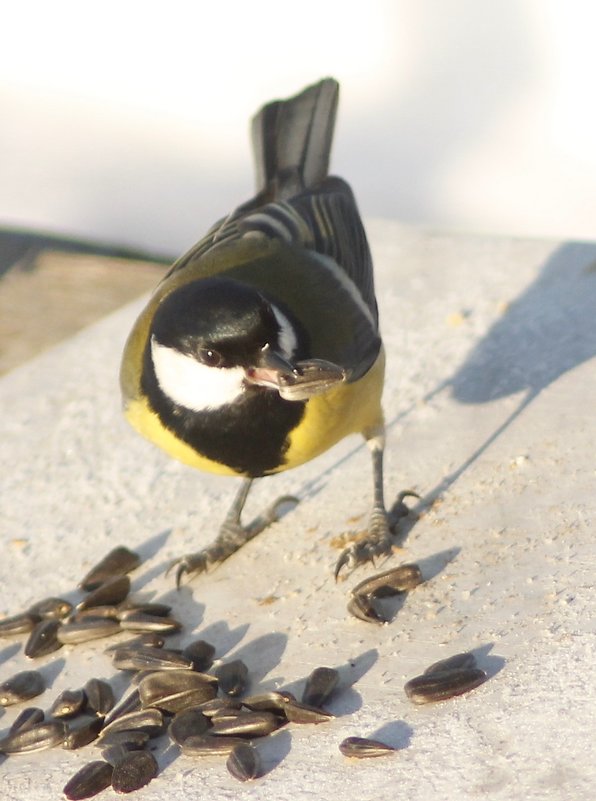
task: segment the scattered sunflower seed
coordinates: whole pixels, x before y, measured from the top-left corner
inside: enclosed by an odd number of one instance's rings
[[[164,638],[157,633],[153,632],[149,632],[138,635],[139,636],[117,643],[112,644],[105,649],[105,654],[111,654],[115,651],[121,648],[129,648],[148,647],[161,648],[164,644]]]
[[[101,679],[92,678],[84,685],[84,690],[87,701],[87,709],[99,716],[105,716],[113,707],[115,702],[113,690],[111,686],[108,682]]]
[[[192,660],[173,650],[147,646],[145,647],[127,648],[123,647],[112,652],[113,666],[121,670],[146,670],[193,669]]]
[[[38,671],[28,670],[17,673],[0,684],[0,706],[9,706],[29,699],[39,695],[45,690],[45,683],[42,675]]]
[[[230,711],[239,711],[245,703],[230,697],[216,697],[199,704],[197,707],[207,718],[213,718]]]
[[[324,667],[319,667],[314,669],[307,679],[302,698],[302,702],[313,707],[321,707],[330,697],[337,686],[339,681],[339,675],[338,671],[332,668]]]
[[[129,600],[123,605],[121,605],[118,611],[121,618],[125,618],[131,614],[136,613],[141,613],[159,617],[165,617],[170,614],[172,607],[166,604],[155,602],[138,603]]]
[[[248,669],[245,663],[241,659],[236,659],[219,666],[215,672],[221,691],[229,695],[235,697],[241,695],[246,689],[248,682]]]
[[[63,744],[66,732],[66,726],[64,722],[55,720],[40,723],[30,728],[7,735],[0,740],[0,752],[13,755],[48,749]]]
[[[241,737],[225,736],[212,737],[208,735],[201,735],[199,736],[191,736],[186,739],[181,746],[183,754],[190,756],[203,756],[223,754],[230,754],[234,748],[244,742]]]
[[[57,638],[60,644],[78,644],[114,635],[120,632],[120,623],[109,618],[98,617],[89,617],[77,622],[68,623],[61,625],[57,632]]]
[[[19,731],[24,731],[44,721],[45,717],[45,713],[42,709],[34,707],[28,707],[22,711],[13,722],[9,730],[9,733],[15,733]]]
[[[485,681],[487,677],[485,672],[478,668],[460,668],[444,671],[436,671],[418,676],[405,683],[404,689],[409,699],[416,704],[421,704],[439,701],[463,694],[477,687]]]
[[[102,584],[112,578],[119,575],[125,575],[138,567],[141,562],[140,556],[122,545],[115,548],[111,551],[87,573],[78,586],[85,591],[93,591]]]
[[[113,769],[112,765],[102,760],[95,760],[84,766],[78,771],[72,777],[63,788],[63,793],[69,801],[81,801],[97,794],[111,785]]]
[[[37,658],[53,652],[61,648],[63,643],[58,640],[57,634],[61,626],[61,621],[49,619],[40,621],[32,630],[25,646],[25,655],[30,658]]]
[[[335,717],[333,714],[325,710],[302,703],[295,700],[287,700],[283,707],[283,711],[288,721],[298,724],[316,724],[328,721]]]
[[[477,666],[475,655],[471,652],[464,652],[438,661],[432,664],[424,671],[424,675],[455,669],[468,668],[473,668]]]
[[[142,679],[139,685],[139,695],[143,706],[154,706],[160,709],[174,714],[191,706],[196,706],[215,697],[217,692],[217,680],[212,676],[187,670],[169,670],[152,673]]]
[[[394,747],[377,740],[352,736],[345,739],[339,744],[339,749],[344,756],[359,759],[383,756],[396,751]]]
[[[261,767],[259,755],[255,747],[248,743],[241,743],[233,748],[226,761],[226,765],[230,774],[240,781],[248,781],[257,778],[261,772]]]
[[[128,751],[114,766],[112,777],[112,788],[119,793],[127,793],[135,791],[148,784],[158,774],[158,765],[152,753],[148,751]]]
[[[279,717],[270,712],[262,711],[264,712],[249,712],[241,713],[229,718],[217,719],[209,731],[210,735],[217,736],[260,737],[266,736],[279,728],[286,722],[280,721]]]
[[[101,739],[100,743],[101,747],[108,747],[121,746],[129,750],[142,750],[148,743],[150,739],[148,732],[138,729],[128,729],[120,731],[112,730],[107,732]]]
[[[121,699],[119,703],[111,709],[105,719],[105,724],[106,726],[114,720],[121,716],[137,710],[141,709],[141,702],[138,689],[134,689],[134,690],[122,699]]]
[[[140,729],[148,734],[150,738],[158,736],[163,732],[164,728],[163,716],[160,710],[153,708],[143,708],[119,716],[104,726],[100,734],[99,740],[103,742],[108,733]]]
[[[168,731],[169,736],[176,744],[181,746],[188,737],[193,736],[199,736],[204,734],[210,726],[210,720],[197,706],[183,710],[175,715],[170,724]]]
[[[215,652],[215,647],[211,644],[203,640],[195,640],[187,645],[182,652],[183,655],[192,661],[194,670],[200,671],[204,671],[209,669],[213,663]]]
[[[81,688],[76,690],[64,690],[55,700],[51,706],[49,712],[52,717],[59,718],[68,718],[76,715],[82,710],[86,703],[86,696]]]
[[[357,618],[366,622],[383,623],[390,622],[375,605],[374,601],[379,598],[400,594],[412,590],[424,580],[418,564],[404,564],[363,580],[351,590],[348,611]]]
[[[296,704],[298,702],[294,695],[287,691],[269,691],[269,692],[248,696],[242,699],[242,705],[254,711],[269,711],[271,712],[285,714],[285,708],[287,704]]]
[[[41,600],[35,603],[29,608],[28,613],[41,619],[49,619],[60,620],[66,617],[72,612],[73,606],[69,601],[61,598],[51,597]]]
[[[82,747],[96,740],[103,727],[103,719],[96,716],[84,716],[73,721],[69,721],[67,725],[67,731],[64,739],[63,746],[65,749],[74,750]]]
[[[24,612],[0,620],[0,637],[17,635],[31,632],[39,621],[38,617],[32,615],[28,612]]]
[[[126,599],[130,591],[130,578],[126,575],[120,575],[107,580],[90,592],[77,606],[77,611],[83,611],[93,607],[112,606],[116,606]]]
[[[124,617],[120,619],[120,627],[124,630],[143,632],[154,632],[166,634],[178,632],[182,627],[182,624],[177,620],[173,618],[148,614],[134,610]]]

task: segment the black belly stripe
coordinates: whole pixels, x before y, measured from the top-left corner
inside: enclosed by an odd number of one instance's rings
[[[256,478],[273,472],[284,463],[284,455],[289,445],[288,435],[299,423],[305,412],[306,402],[295,402],[283,400],[277,392],[260,387],[251,388],[236,403],[214,410],[194,412],[176,404],[163,393],[157,382],[150,357],[146,350],[141,384],[142,390],[163,425],[200,454],[247,476]]]

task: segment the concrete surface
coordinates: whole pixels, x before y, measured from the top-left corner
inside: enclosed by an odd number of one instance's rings
[[[363,526],[371,497],[368,454],[356,439],[348,440],[309,465],[260,483],[249,500],[249,514],[286,491],[300,494],[300,505],[223,566],[176,592],[164,571],[172,559],[211,540],[236,488],[234,481],[200,474],[170,460],[129,430],[120,415],[117,374],[121,346],[140,304],[132,304],[0,379],[0,441],[2,449],[0,611],[11,615],[48,594],[79,598],[73,589],[88,567],[117,543],[138,549],[146,561],[134,575],[133,591],[171,600],[186,629],[173,643],[200,636],[215,643],[219,657],[243,657],[251,669],[254,689],[295,686],[317,665],[341,666],[343,684],[353,684],[328,705],[338,718],[316,727],[290,726],[262,744],[267,775],[250,785],[240,785],[217,759],[192,760],[159,743],[160,776],[134,797],[140,799],[393,799],[592,799],[596,791],[594,700],[595,629],[594,566],[596,355],[596,245],[449,236],[384,222],[369,224],[388,360],[385,406],[389,424],[386,489],[389,500],[405,487],[420,491],[419,520],[406,523],[403,550],[387,564],[418,560],[428,581],[409,595],[389,626],[368,625],[346,614],[347,590],[373,569],[362,569],[337,585],[332,581],[336,537]],[[91,745],[79,752],[57,750],[6,759],[0,766],[0,797],[8,801],[56,799],[69,776],[98,753]],[[465,697],[415,708],[404,696],[403,683],[439,658],[471,648],[489,675],[488,682]],[[60,690],[80,686],[91,676],[114,676],[102,642],[63,649],[37,661],[52,687],[34,703],[47,708]],[[390,757],[358,763],[343,758],[338,743],[352,734],[379,736],[403,750]],[[32,664],[23,656],[19,638],[0,641],[0,680]],[[19,712],[15,706],[2,714],[0,728],[5,729]]]

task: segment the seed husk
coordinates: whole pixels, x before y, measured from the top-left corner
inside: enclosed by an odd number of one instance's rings
[[[13,755],[48,749],[63,744],[66,732],[66,724],[62,721],[54,720],[40,723],[30,728],[7,735],[0,740],[0,751],[6,754]]]
[[[137,710],[141,709],[141,702],[138,690],[135,688],[116,705],[112,709],[105,718],[105,724],[106,726],[114,720],[121,716]]]
[[[215,672],[221,691],[231,696],[236,697],[242,694],[246,689],[248,682],[248,669],[245,663],[241,659],[237,659],[220,665]]]
[[[120,575],[106,580],[87,595],[77,606],[77,610],[85,610],[97,606],[116,606],[125,600],[129,594],[131,585],[130,578],[126,575]]]
[[[255,747],[248,743],[241,743],[233,748],[226,761],[226,765],[230,774],[240,781],[248,781],[257,778],[261,772],[261,765],[259,756]]]
[[[332,668],[324,667],[319,667],[314,669],[307,679],[302,698],[302,702],[310,706],[317,707],[321,707],[330,697],[337,686],[339,681],[339,675],[338,671]]]
[[[9,706],[29,699],[40,695],[45,689],[45,683],[42,675],[38,671],[28,670],[15,674],[0,684],[0,706]]]
[[[363,594],[352,594],[348,602],[347,607],[349,613],[356,618],[365,622],[383,624],[389,622],[389,619],[381,614],[376,608],[373,603],[371,596]]]
[[[143,706],[154,706],[160,709],[174,714],[191,706],[196,706],[203,702],[214,698],[217,692],[217,682],[215,678],[207,674],[198,673],[188,670],[169,670],[152,673],[142,679],[139,685],[139,695]]]
[[[59,718],[67,718],[77,715],[84,707],[87,700],[83,689],[69,690],[68,689],[60,693],[51,706],[49,712],[52,717]]]
[[[75,622],[63,624],[57,631],[57,635],[58,641],[62,644],[78,644],[114,635],[120,632],[120,626],[118,622],[109,618],[97,617],[87,617],[79,622]]]
[[[96,740],[103,727],[103,719],[96,716],[85,716],[69,722],[63,744],[64,749],[74,750],[82,747]]]
[[[72,612],[73,606],[70,602],[64,599],[55,597],[50,597],[41,600],[35,603],[29,608],[28,613],[40,619],[45,619],[62,620]]]
[[[362,759],[363,758],[372,758],[386,755],[398,750],[387,744],[377,740],[353,736],[345,739],[340,743],[339,748],[340,752],[346,757]]]
[[[9,733],[15,733],[19,731],[24,731],[35,726],[45,720],[45,714],[42,709],[34,707],[28,707],[22,711],[13,722],[9,729]]]
[[[121,605],[118,611],[120,618],[124,619],[132,614],[141,613],[159,617],[167,617],[173,608],[169,605],[157,602],[134,602],[130,600],[125,604]]]
[[[61,648],[63,643],[58,640],[57,634],[62,624],[57,620],[48,619],[38,622],[31,632],[24,649],[27,657],[32,658],[37,658],[53,652]]]
[[[237,714],[233,717],[221,718],[214,720],[212,728],[208,731],[211,736],[218,736],[259,737],[266,736],[279,728],[285,723],[285,720],[280,721],[280,718],[271,712],[262,711],[264,712],[246,712]]]
[[[160,710],[148,707],[130,712],[119,716],[104,726],[100,734],[100,741],[103,742],[108,733],[140,729],[148,734],[150,738],[158,736],[164,731],[164,725],[163,716]]]
[[[112,654],[114,667],[121,670],[146,670],[193,669],[193,662],[180,653],[170,649],[148,647],[124,648],[116,649]]]
[[[28,612],[24,612],[0,620],[0,637],[13,636],[31,632],[39,621],[39,617],[33,615]]]
[[[194,670],[200,671],[204,671],[209,669],[213,663],[215,652],[215,648],[212,644],[202,640],[196,640],[186,645],[182,652],[183,655],[192,661]]]
[[[101,739],[100,745],[107,748],[111,747],[120,746],[129,750],[142,750],[148,743],[150,738],[148,732],[138,729],[129,729],[121,731],[109,730]]]
[[[74,774],[64,787],[63,792],[66,797],[70,801],[81,801],[84,799],[92,797],[111,785],[112,779],[113,767],[107,762],[103,760],[96,760],[87,764]]]
[[[230,754],[234,748],[244,742],[241,737],[225,736],[212,737],[208,735],[201,735],[188,737],[184,742],[181,747],[183,754],[191,756],[205,756],[223,754]]]
[[[297,724],[316,724],[328,721],[335,717],[333,714],[325,710],[302,703],[295,700],[293,701],[289,700],[284,704],[283,711],[288,721]]]
[[[473,668],[477,666],[475,655],[471,652],[465,652],[437,661],[424,670],[424,675],[456,669],[467,668]]]
[[[115,701],[113,689],[107,681],[95,678],[91,678],[84,686],[84,690],[87,701],[87,709],[99,716],[105,716],[114,706]]]
[[[178,632],[182,628],[182,624],[177,620],[173,618],[148,614],[141,612],[133,611],[120,620],[120,627],[124,630],[143,632],[154,632],[166,634]]]
[[[140,556],[123,546],[118,546],[112,550],[95,565],[85,576],[79,584],[80,588],[86,591],[93,591],[102,584],[110,579],[120,575],[124,575],[130,572],[140,565],[141,560]]]
[[[105,654],[111,654],[115,651],[121,648],[129,648],[148,647],[161,648],[164,644],[164,638],[157,633],[153,632],[149,632],[138,635],[139,636],[117,643],[112,644],[105,649]]]
[[[209,728],[211,724],[209,718],[202,713],[198,707],[194,707],[183,710],[175,715],[170,724],[168,731],[170,738],[177,744],[181,746],[188,737],[203,735]]]
[[[152,753],[148,751],[128,751],[114,766],[112,777],[112,788],[119,793],[127,793],[135,791],[148,784],[158,774],[158,765]]]
[[[404,689],[409,699],[416,704],[421,704],[445,700],[465,693],[477,687],[485,681],[487,677],[485,672],[478,668],[460,668],[444,671],[436,671],[418,676],[405,683]]]

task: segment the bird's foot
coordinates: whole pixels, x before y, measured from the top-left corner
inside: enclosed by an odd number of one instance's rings
[[[334,576],[336,580],[344,567],[348,567],[350,571],[359,566],[370,562],[374,563],[376,558],[389,554],[395,546],[393,529],[399,520],[410,512],[403,500],[407,497],[420,497],[412,491],[404,491],[399,494],[390,516],[384,508],[376,507],[372,511],[367,534],[364,538],[357,540],[343,550],[336,564]]]
[[[216,539],[207,547],[199,551],[182,556],[171,564],[167,572],[176,567],[175,579],[177,588],[181,585],[183,578],[187,575],[191,576],[205,572],[224,561],[237,551],[247,542],[285,514],[283,507],[291,504],[293,508],[298,502],[298,498],[287,495],[279,498],[261,514],[248,525],[244,527],[237,518],[229,518],[225,520]]]

